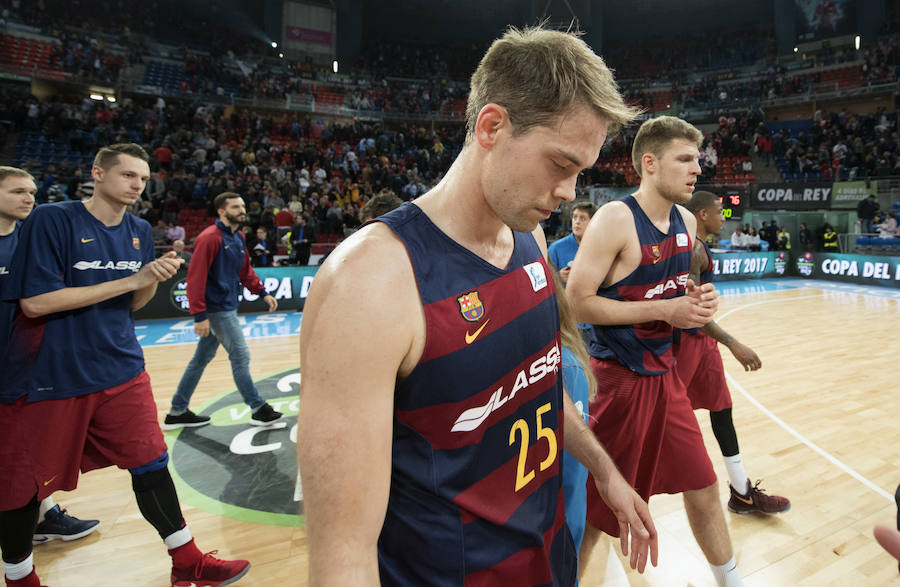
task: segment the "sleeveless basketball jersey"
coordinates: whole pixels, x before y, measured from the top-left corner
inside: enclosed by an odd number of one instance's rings
[[[406,204],[377,220],[388,225],[406,245],[425,313],[426,337],[423,355],[410,375],[396,385],[390,497],[379,544],[379,561],[382,585],[573,585],[575,577],[575,554],[565,522],[561,479],[562,419],[562,387],[557,375],[561,361],[558,317],[554,285],[539,247],[530,234],[514,233],[514,251],[506,269],[495,267],[448,237],[415,204]]]
[[[708,244],[704,241],[695,236],[696,239],[703,244],[704,249],[707,259],[707,266],[705,270],[700,273],[698,286],[703,284],[712,282],[714,274],[714,268],[712,254]],[[693,334],[699,332],[701,328],[694,328],[690,329],[684,329],[684,332]]]
[[[648,218],[634,197],[630,195],[621,199],[632,212],[641,250],[640,265],[629,275],[611,286],[598,288],[597,295],[622,301],[644,301],[668,299],[684,294],[690,268],[691,242],[681,214],[676,206],[672,206],[669,219],[669,233],[663,234]],[[640,324],[609,326],[595,325],[589,353],[597,359],[616,360],[640,375],[660,375],[669,371],[674,363],[673,340],[674,334],[673,327],[664,321],[653,321]]]

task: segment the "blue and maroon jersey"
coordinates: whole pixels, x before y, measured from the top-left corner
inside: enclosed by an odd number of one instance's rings
[[[20,312],[16,314],[10,335],[1,401],[7,404],[26,394],[29,402],[80,396],[107,389],[131,380],[144,370],[144,358],[135,333],[131,305],[133,293],[129,292],[82,308],[31,318]],[[7,275],[2,284],[2,299],[13,301],[71,287],[85,287],[132,276],[144,265],[154,260],[152,229],[146,221],[126,213],[119,225],[107,226],[91,215],[79,200],[38,206],[22,225],[17,246]]]
[[[684,294],[691,263],[691,240],[681,214],[676,206],[672,206],[669,219],[669,233],[663,233],[650,221],[634,197],[630,195],[621,199],[632,211],[642,254],[639,266],[630,274],[615,284],[598,288],[597,295],[621,301],[644,301],[668,299]],[[653,321],[640,324],[608,326],[594,324],[594,334],[590,347],[590,354],[598,359],[615,360],[638,374],[647,376],[665,374],[674,364],[673,340],[675,331],[671,325],[663,321]]]
[[[576,576],[576,554],[565,521],[562,486],[563,394],[558,372],[561,364],[559,326],[554,284],[540,249],[531,234],[514,233],[515,249],[507,268],[496,268],[447,236],[414,204],[406,204],[377,220],[386,223],[406,245],[425,313],[426,337],[423,355],[411,374],[396,386],[390,498],[379,542],[380,579],[384,585],[573,585]]]
[[[207,312],[218,312],[236,310],[243,283],[254,294],[263,294],[265,289],[258,276],[251,266],[243,233],[239,230],[233,231],[219,220],[204,230],[196,238],[187,276],[187,295],[191,314],[197,322],[205,320]]]

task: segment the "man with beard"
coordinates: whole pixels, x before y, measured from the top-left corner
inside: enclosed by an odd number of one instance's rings
[[[227,349],[236,386],[244,401],[252,410],[251,425],[267,426],[282,418],[283,414],[275,410],[261,398],[249,372],[250,355],[237,316],[238,297],[243,285],[256,295],[266,294],[264,287],[251,265],[246,243],[240,227],[246,220],[246,211],[243,198],[235,192],[222,192],[213,201],[220,218],[196,237],[193,254],[187,277],[187,294],[191,313],[195,320],[194,331],[201,337],[197,348],[182,377],[172,401],[171,408],[162,426],[166,430],[207,425],[211,419],[196,414],[188,409],[189,402],[206,366],[214,357],[220,343]],[[277,302],[270,294],[263,297],[270,313],[277,308]]]

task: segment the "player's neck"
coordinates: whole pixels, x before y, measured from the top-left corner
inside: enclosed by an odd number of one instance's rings
[[[642,182],[639,189],[634,196],[641,208],[650,220],[655,223],[664,223],[668,222],[672,207],[674,204],[652,187]]]
[[[220,217],[219,219],[222,224],[229,229],[232,233],[236,232],[239,226],[239,224],[234,224],[228,221],[227,219]]]
[[[89,199],[82,202],[87,211],[106,226],[115,226],[121,223],[125,213],[126,205],[106,198],[95,189],[93,196]]]
[[[511,233],[509,228],[493,211],[488,205],[477,179],[478,175],[470,165],[466,155],[462,154],[457,160],[439,184],[416,202],[439,228],[453,239],[478,253],[484,247],[492,248],[502,241],[506,241]]]
[[[709,231],[704,228],[700,223],[698,218],[698,222],[696,232],[696,236],[700,241],[704,242],[708,239]]]
[[[16,223],[16,219],[13,217],[9,217],[0,215],[0,236],[6,236],[12,233],[15,228]]]

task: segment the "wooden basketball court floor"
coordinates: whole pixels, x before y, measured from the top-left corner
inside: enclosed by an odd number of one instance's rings
[[[766,281],[733,286],[723,283],[718,323],[757,351],[764,363],[761,371],[745,374],[726,349],[722,349],[734,401],[734,416],[745,466],[752,479],[762,478],[765,489],[791,498],[792,510],[778,517],[740,516],[726,512],[739,568],[748,586],[837,585],[900,585],[897,562],[881,550],[871,535],[874,524],[895,524],[894,490],[900,481],[900,417],[897,327],[900,321],[900,291],[794,280]],[[99,531],[84,539],[68,543],[52,542],[35,548],[35,561],[44,584],[55,586],[168,585],[169,560],[162,542],[138,512],[127,472],[107,469],[84,475],[76,492],[55,494],[55,500],[79,517],[101,519]],[[201,550],[219,549],[218,556],[250,559],[253,567],[240,586],[306,585],[307,549],[305,528],[254,524],[220,516],[183,502],[185,516]],[[581,585],[711,586],[716,585],[689,529],[679,495],[653,497],[651,510],[660,535],[660,564],[642,576],[623,568],[621,557],[611,553],[608,542],[599,544]],[[161,419],[194,346],[190,343],[145,348]],[[249,340],[254,377],[298,366],[298,335]],[[208,368],[193,400],[193,407],[234,387],[226,355],[222,350]],[[727,476],[705,412],[697,413],[719,480],[723,507],[727,497]]]

